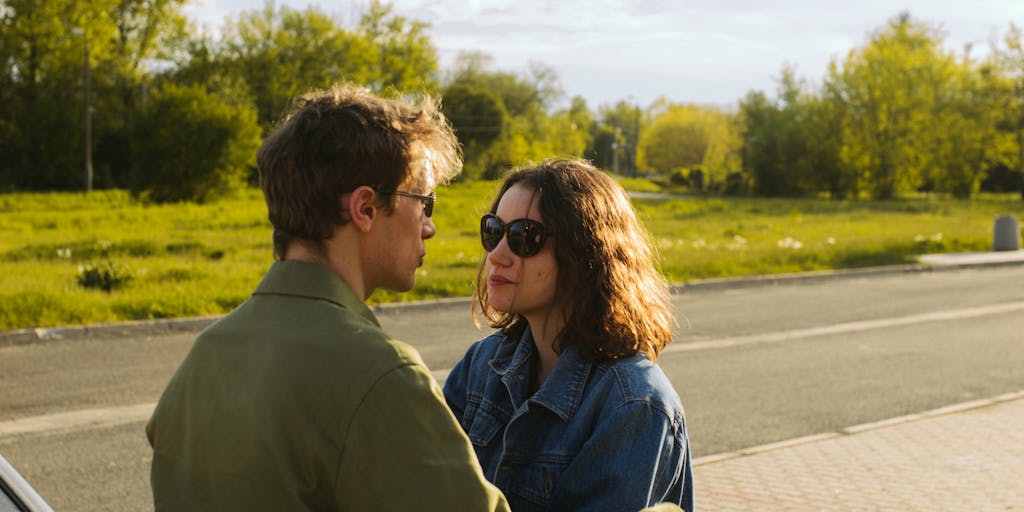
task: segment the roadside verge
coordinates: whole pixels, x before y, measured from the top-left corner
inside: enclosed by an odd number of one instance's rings
[[[911,273],[962,270],[972,268],[991,268],[1024,264],[1024,250],[1014,251],[925,255],[920,258],[921,264],[895,265],[838,270],[697,280],[671,285],[671,293],[679,294],[700,290],[745,288],[749,287],[808,284],[840,279],[857,279]],[[56,340],[87,338],[117,338],[160,335],[179,332],[197,332],[204,329],[223,315],[199,317],[136,321],[105,324],[24,329],[0,332],[0,347],[31,344]],[[421,309],[464,305],[469,306],[471,299],[467,297],[453,298],[378,305],[373,308],[378,311]]]

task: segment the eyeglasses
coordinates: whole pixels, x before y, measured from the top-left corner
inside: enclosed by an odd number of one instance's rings
[[[424,213],[425,217],[431,217],[433,212],[434,206],[436,200],[436,196],[433,192],[429,195],[425,195],[402,191],[389,191],[388,193],[396,195],[403,196],[419,200],[424,204]]]
[[[541,222],[525,218],[514,220],[506,224],[493,214],[486,214],[481,218],[480,229],[482,245],[487,252],[492,252],[500,243],[503,238],[507,237],[510,250],[519,257],[529,257],[535,255],[544,247],[548,232]]]

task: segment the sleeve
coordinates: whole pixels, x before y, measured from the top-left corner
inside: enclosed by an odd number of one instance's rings
[[[412,509],[424,511],[508,511],[508,505],[500,491],[486,481],[477,462],[470,443],[446,406],[439,387],[425,367],[416,363],[399,367],[380,378],[367,394],[354,414],[340,462],[337,486],[339,508],[351,510],[403,511]]]
[[[555,492],[551,509],[585,511],[610,510],[636,511],[665,502],[687,507],[692,506],[692,499],[685,495],[690,487],[688,467],[689,452],[684,427],[645,401],[634,401],[621,405],[609,416],[601,420],[593,434],[561,476],[561,489]]]

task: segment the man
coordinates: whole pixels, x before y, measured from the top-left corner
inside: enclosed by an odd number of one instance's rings
[[[442,394],[415,349],[386,335],[364,302],[376,288],[409,291],[426,252],[424,241],[435,234],[432,216],[435,184],[448,182],[462,168],[456,141],[448,124],[428,99],[418,106],[378,98],[357,87],[340,87],[299,97],[292,112],[257,153],[260,179],[274,233],[275,262],[247,301],[201,334],[169,383],[145,430],[154,451],[151,478],[156,510],[507,510],[505,498],[483,478],[470,444],[444,403]]]

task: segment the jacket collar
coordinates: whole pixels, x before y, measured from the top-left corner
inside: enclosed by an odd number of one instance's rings
[[[339,276],[326,267],[313,263],[291,260],[274,262],[252,295],[280,295],[300,297],[330,302],[361,316],[379,327],[379,323],[369,308]]]
[[[568,421],[578,409],[593,365],[581,356],[577,346],[571,345],[563,349],[554,368],[540,388],[532,397],[527,396],[529,392],[530,368],[535,350],[531,330],[527,328],[518,343],[507,339],[489,363],[491,367],[501,378],[508,389],[516,408],[527,399],[552,411],[564,421]]]

